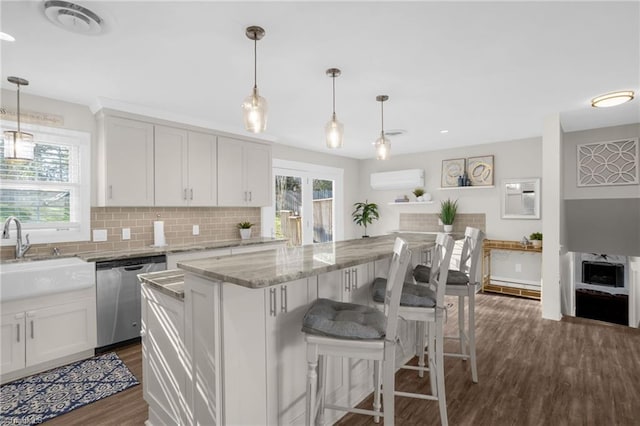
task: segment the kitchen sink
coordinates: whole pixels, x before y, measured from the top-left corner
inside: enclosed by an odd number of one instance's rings
[[[87,262],[75,257],[64,258],[41,260],[30,260],[0,265],[0,302],[4,302],[21,299],[77,290],[95,286],[95,263]]]

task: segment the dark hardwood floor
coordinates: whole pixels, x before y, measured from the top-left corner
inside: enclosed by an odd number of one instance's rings
[[[640,425],[640,330],[581,318],[567,318],[559,322],[541,319],[539,302],[499,295],[479,294],[477,298],[477,345],[479,384],[472,384],[467,362],[450,358],[444,362],[449,424],[456,425]],[[52,425],[142,425],[147,417],[147,406],[142,397],[142,386],[136,386],[113,396],[81,408],[47,422]],[[439,425],[440,421],[436,402],[396,397],[396,425]],[[139,381],[142,371],[140,345],[134,345],[116,351]],[[396,377],[396,387],[401,390],[417,390],[428,386],[428,378],[418,380],[416,372],[401,370]],[[339,425],[375,425],[371,417],[349,414],[340,421]],[[457,328],[456,304],[448,312],[447,332],[451,333]],[[370,407],[371,397],[360,405]],[[456,344],[448,341],[447,346]]]

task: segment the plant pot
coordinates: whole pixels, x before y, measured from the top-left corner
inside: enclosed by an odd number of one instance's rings
[[[445,225],[447,224],[443,225],[444,227],[444,232],[447,233],[451,233],[453,229],[453,225]]]
[[[251,237],[251,228],[247,228],[249,229],[240,229],[240,233],[241,239],[250,239]]]
[[[541,248],[542,246],[542,240],[531,240],[532,246],[535,248]]]
[[[427,202],[432,200],[432,197],[430,193],[426,193],[422,196],[424,201],[428,201]]]
[[[423,196],[418,196],[417,198],[416,196],[416,200],[417,202],[421,202],[425,201]]]

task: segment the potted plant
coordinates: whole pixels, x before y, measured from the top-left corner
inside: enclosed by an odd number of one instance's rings
[[[378,205],[374,203],[368,203],[368,199],[363,202],[359,202],[354,204],[355,209],[352,215],[353,221],[360,226],[364,226],[364,233],[363,238],[368,237],[367,232],[367,225],[371,224],[375,220],[379,219]]]
[[[450,198],[445,200],[441,201],[441,208],[440,212],[439,217],[443,224],[445,232],[451,232],[453,228],[453,224],[457,211],[457,200],[453,201]]]
[[[414,188],[413,194],[415,195],[416,199],[416,201],[424,201],[424,200],[423,196],[425,192],[424,189],[420,188],[416,188],[415,190]]]
[[[253,224],[247,221],[243,222],[241,222],[237,224],[237,226],[240,231],[241,239],[247,239],[251,238],[251,228]]]
[[[542,233],[538,232],[535,232],[530,235],[530,240],[534,248],[541,248],[542,246]]]

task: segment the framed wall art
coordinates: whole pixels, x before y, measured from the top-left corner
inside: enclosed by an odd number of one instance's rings
[[[577,187],[639,184],[639,156],[638,137],[616,141],[583,144],[577,145]]]
[[[458,177],[463,175],[465,171],[465,158],[460,158],[458,159],[451,159],[442,161],[441,179],[441,187],[458,187]]]
[[[467,169],[466,167],[467,174],[472,186],[493,186],[494,166],[494,155],[486,155],[488,156],[469,157],[467,160]]]

